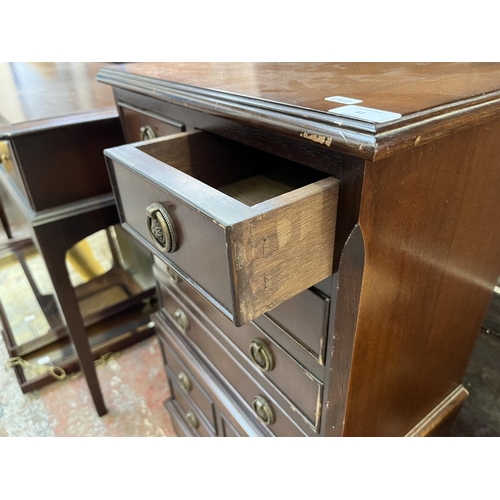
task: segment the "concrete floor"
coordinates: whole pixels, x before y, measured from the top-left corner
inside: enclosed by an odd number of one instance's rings
[[[466,400],[452,430],[451,436],[464,437],[470,436],[483,437],[500,437],[500,337],[486,330],[482,329],[474,350],[465,375],[463,385],[469,392],[469,396]]]
[[[98,372],[109,413],[100,419],[96,414],[83,377],[53,383],[39,391],[23,395],[12,370],[8,371],[0,368],[0,436],[176,436],[170,418],[162,403],[169,395],[166,377],[162,364],[158,341],[153,337],[125,350]],[[464,379],[464,385],[470,393],[456,421],[451,435],[455,437],[500,437],[500,338],[482,330]],[[5,346],[0,341],[0,365],[4,364],[7,358]]]
[[[97,416],[84,378],[66,379],[25,395],[21,392],[13,370],[2,369],[8,356],[5,345],[0,341],[0,436],[101,436],[120,436],[155,437],[176,436],[168,413],[162,403],[169,395],[165,372],[163,368],[158,342],[154,336],[122,352],[99,371],[99,378],[109,413],[101,418]]]
[[[100,419],[96,413],[83,377],[56,382],[38,391],[22,395],[13,370],[3,370],[8,355],[5,346],[0,336],[0,436],[175,436],[170,418],[162,403],[168,396],[168,388],[157,339],[151,338],[126,350],[99,371],[99,377],[109,413]],[[459,415],[452,431],[452,436],[500,436],[500,337],[482,329],[464,379],[464,385],[470,394]],[[19,342],[31,337],[44,334],[48,327],[40,316],[36,300],[26,291],[16,295],[12,293],[13,287],[21,288],[27,286],[22,270],[13,267],[0,277],[2,300],[7,306],[9,316],[15,324]],[[35,255],[29,263],[43,293],[50,293],[52,288],[43,265]],[[97,258],[105,266],[111,255],[106,250],[103,235],[94,235],[92,242]],[[74,285],[78,284],[79,276],[70,267],[70,273]],[[0,224],[0,244],[6,241],[6,236]],[[14,237],[22,237],[22,231],[15,225]],[[13,222],[12,207],[6,206],[7,214]]]
[[[170,418],[162,403],[168,396],[168,386],[157,339],[151,338],[124,351],[99,371],[99,377],[109,413],[100,419],[96,413],[83,377],[56,382],[40,390],[24,395],[20,389],[13,371],[2,369],[8,357],[6,348],[0,337],[0,436],[175,436]],[[452,431],[452,436],[500,436],[500,336],[483,329],[478,339],[463,384],[470,394],[464,405]],[[0,267],[1,297],[21,343],[27,337],[43,334],[48,327],[45,323],[38,325],[39,307],[34,298],[24,288],[29,287],[20,266],[16,264],[6,267]],[[37,256],[33,256],[29,262],[43,292],[50,293],[49,280]],[[94,244],[98,250],[102,243],[98,237]],[[74,281],[78,279],[77,273],[72,272]],[[103,253],[102,260],[111,259]]]

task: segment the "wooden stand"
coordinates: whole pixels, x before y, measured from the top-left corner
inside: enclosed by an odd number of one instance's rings
[[[75,360],[79,360],[94,398],[98,411],[102,416],[106,411],[100,392],[93,360],[98,356],[145,338],[153,333],[153,327],[144,328],[149,322],[149,315],[154,309],[154,286],[144,290],[125,269],[120,267],[114,251],[115,261],[111,270],[103,275],[76,287],[72,287],[66,265],[66,254],[74,245],[87,236],[117,223],[118,218],[112,198],[108,196],[75,206],[75,204],[46,212],[42,220],[24,205],[23,200],[9,182],[8,178],[0,173],[0,181],[6,189],[10,200],[24,217],[25,227],[32,229],[34,242],[42,255],[53,284],[56,296],[45,296],[40,293],[25,261],[21,249],[34,243],[28,239],[11,243],[4,249],[15,252],[51,328],[46,335],[20,346],[16,345],[5,314],[0,305],[0,313],[4,329],[4,338],[11,356],[21,356],[30,362],[46,355],[49,351],[62,350],[63,354],[55,355],[54,364],[61,364],[64,369],[73,370],[77,367]],[[109,306],[103,304],[96,310],[85,306],[89,299],[117,287],[127,296]],[[27,380],[21,367],[16,366],[16,374],[23,392],[40,388],[53,380],[49,375]],[[134,314],[124,322],[120,315],[133,308]],[[74,345],[77,357],[69,349],[69,338]],[[97,340],[89,342],[86,337],[91,333]],[[109,330],[115,330],[114,334],[102,335]],[[124,333],[128,333],[126,343],[122,337]]]
[[[84,374],[99,416],[107,413],[93,360],[104,353],[127,346],[152,334],[149,315],[154,309],[154,281],[145,279],[140,286],[133,276],[115,262],[110,272],[76,288],[72,286],[66,265],[66,253],[82,239],[119,222],[106,168],[102,153],[103,149],[123,143],[123,137],[111,91],[96,82],[95,76],[102,63],[46,63],[33,66],[28,63],[12,63],[2,68],[7,81],[0,102],[0,180],[3,201],[13,207],[14,225],[4,209],[0,211],[8,236],[12,235],[11,226],[21,227],[38,249],[46,265],[55,293],[53,297],[43,297],[33,288],[51,328],[47,335],[27,345],[17,346],[3,311],[4,335],[10,354],[20,356],[31,362],[49,354],[52,361],[72,372],[80,366]],[[21,368],[15,367],[19,382],[24,392],[43,386],[52,380],[48,375],[27,379]],[[21,264],[32,287],[34,283],[19,253]],[[152,276],[150,259],[146,256],[146,266]],[[104,296],[114,294],[107,306]]]

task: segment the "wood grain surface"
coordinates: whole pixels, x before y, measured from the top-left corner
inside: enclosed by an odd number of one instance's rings
[[[322,383],[298,363],[267,334],[251,322],[239,327],[234,326],[229,320],[206,301],[203,301],[202,309],[198,309],[200,314],[207,313],[202,319],[225,333],[228,339],[241,354],[251,360],[249,349],[251,342],[258,339],[265,343],[270,352],[273,359],[273,369],[258,375],[264,377],[277,387],[310,421],[310,425],[316,428],[321,414],[317,407],[319,396],[322,392]],[[173,286],[167,287],[160,284],[160,293],[162,300],[163,309],[172,314],[178,306],[173,297],[183,303],[183,293]],[[198,307],[200,301],[196,303]]]
[[[315,183],[253,207],[259,214],[248,220],[235,224],[227,230],[230,271],[234,284],[234,323],[239,326],[259,316],[332,274],[337,201],[338,197],[338,179],[330,177]]]
[[[500,86],[500,65],[495,63],[283,63],[143,63],[123,65],[118,69],[132,75],[137,75],[167,82],[182,84],[203,89],[212,89],[231,94],[252,97],[260,100],[287,104],[291,106],[325,111],[345,104],[325,100],[326,97],[341,96],[361,100],[363,106],[400,113],[406,115],[498,90]]]
[[[152,316],[157,327],[157,335],[163,355],[164,364],[168,365],[173,355],[188,368],[189,372],[206,392],[215,405],[217,417],[224,412],[225,417],[237,431],[238,434],[246,436],[269,436],[270,432],[253,417],[247,414],[233,399],[221,385],[217,379],[212,376],[200,362],[190,347],[187,347],[186,340],[175,334],[160,313],[156,313]],[[216,423],[216,428],[222,428],[222,422],[217,418]]]
[[[235,199],[221,196],[203,211],[227,229],[231,280],[235,283],[233,301],[256,309],[236,312],[236,325],[275,306],[274,298],[286,299],[296,293],[294,281],[307,281],[310,270],[323,260],[335,274],[331,281],[331,309],[326,350],[321,435],[368,436],[436,435],[445,431],[466,395],[460,384],[500,271],[500,216],[493,204],[500,179],[498,164],[500,153],[500,63],[350,63],[238,63],[143,63],[101,70],[98,80],[113,85],[120,101],[184,124],[187,131],[199,129],[281,157],[340,178],[338,198],[338,219],[334,244],[323,244],[313,224],[283,251],[284,260],[275,259],[269,266],[264,259],[270,227],[274,242],[290,238],[289,222],[307,219],[308,204],[284,212],[277,206],[258,214],[251,212],[297,193],[291,192],[250,207],[238,205]],[[343,104],[325,100],[329,95],[359,99],[361,106],[398,113],[402,116],[386,122],[341,116]],[[222,172],[208,163],[202,181],[215,188],[247,178],[245,161],[239,172],[232,169]],[[176,175],[172,175],[182,200],[201,206],[208,191],[193,180],[194,192]],[[197,345],[196,354],[213,370],[207,358],[215,355],[207,332],[188,343]],[[336,216],[337,197],[319,205],[323,221]],[[152,145],[153,159],[146,177],[162,172],[161,159]],[[292,259],[315,264],[308,270],[295,266],[293,272],[284,269]],[[234,352],[218,352],[217,364],[234,364]],[[268,294],[270,274],[280,288]],[[248,388],[235,381],[240,398]],[[274,402],[282,400],[269,389]]]
[[[422,145],[459,130],[492,120],[500,115],[500,64],[496,63],[141,63],[103,69],[98,75],[98,79],[117,88],[134,91],[168,102],[294,138],[299,141],[317,144],[322,148],[346,152],[358,157],[373,160]],[[354,105],[397,114],[382,122],[372,119],[365,113],[345,116],[345,104],[325,99],[337,96],[361,101]]]
[[[97,72],[104,67],[105,63],[61,62],[33,63],[25,62],[0,63],[0,81],[1,85],[0,100],[0,115],[4,116],[0,123],[0,135],[32,127],[34,123],[50,125],[52,118],[56,121],[65,122],[64,117],[79,115],[96,111],[110,111],[114,117],[118,115],[115,104],[112,91],[109,87],[99,84],[96,80]]]
[[[365,252],[364,270],[355,335],[344,431],[344,435],[404,435],[422,419],[460,384],[500,272],[500,215],[494,203],[500,181],[498,162],[500,155],[500,122],[484,125],[382,161],[366,165],[360,216]]]
[[[150,249],[173,264],[182,276],[195,282],[219,302],[218,307],[239,326],[259,316],[332,274],[338,190],[339,180],[294,163],[200,131],[178,134],[148,142],[107,149],[104,154],[109,158],[109,169],[122,223]],[[273,181],[285,178],[287,192],[250,207],[216,189],[229,183],[241,181],[248,175],[254,177],[255,170]],[[145,218],[146,207],[154,202],[162,203],[171,215],[179,241],[179,249],[165,256],[152,246]],[[259,189],[259,193],[265,192],[264,198],[276,193],[274,189]],[[229,268],[229,286],[225,282]],[[226,300],[230,291],[231,301]]]
[[[405,436],[407,437],[443,437],[448,436],[455,419],[468,395],[467,390],[461,385],[446,398],[435,408]]]

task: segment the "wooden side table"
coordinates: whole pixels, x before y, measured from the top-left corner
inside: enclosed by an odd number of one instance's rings
[[[27,230],[42,256],[50,276],[65,328],[52,328],[36,352],[47,355],[52,347],[64,353],[68,351],[66,336],[70,337],[99,415],[105,414],[106,410],[93,360],[107,350],[123,348],[154,333],[149,319],[155,292],[149,259],[144,252],[139,261],[146,265],[133,268],[118,265],[115,251],[113,268],[103,275],[75,288],[71,284],[66,265],[66,253],[83,238],[114,225],[119,221],[102,152],[105,148],[123,143],[123,137],[111,92],[95,82],[95,76],[102,63],[54,63],[38,64],[21,63],[0,65],[0,138],[8,152],[3,153],[0,171],[0,181],[10,204],[16,207],[16,222]],[[47,383],[47,376],[30,380],[20,380],[23,391],[31,390]],[[95,339],[102,339],[91,347],[88,336],[91,329]]]

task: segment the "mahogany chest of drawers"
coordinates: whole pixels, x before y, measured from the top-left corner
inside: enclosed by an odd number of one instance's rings
[[[101,70],[97,79],[113,86],[127,145],[104,151],[123,227],[152,252],[161,308],[154,316],[172,394],[166,405],[181,436],[418,436],[446,434],[467,394],[461,381],[500,270],[500,217],[490,202],[499,183],[500,66],[496,64],[180,64],[143,63]]]

